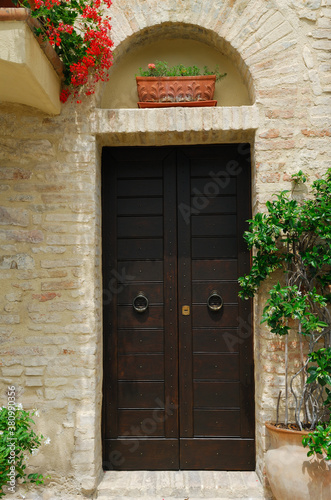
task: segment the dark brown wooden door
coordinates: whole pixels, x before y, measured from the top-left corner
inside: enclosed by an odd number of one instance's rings
[[[242,237],[250,211],[250,153],[248,144],[153,148],[149,147],[103,148],[103,252],[104,352],[103,453],[104,468],[128,470],[185,469],[253,470],[255,466],[254,421],[254,387],[251,325],[251,304],[238,299],[238,277],[249,269],[249,255]]]

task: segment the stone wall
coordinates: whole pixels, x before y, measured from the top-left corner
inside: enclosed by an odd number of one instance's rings
[[[38,429],[51,438],[51,445],[40,452],[31,462],[53,477],[49,482],[70,493],[90,493],[96,487],[101,475],[102,302],[101,285],[100,180],[101,146],[106,145],[136,145],[199,144],[250,141],[253,147],[253,212],[260,210],[273,192],[289,187],[290,175],[302,168],[314,181],[330,167],[331,103],[330,54],[331,0],[165,0],[161,3],[153,0],[123,0],[112,7],[113,36],[116,46],[115,56],[124,57],[131,44],[137,44],[151,34],[161,36],[173,22],[177,30],[197,40],[200,32],[204,42],[226,51],[236,64],[255,99],[254,106],[214,109],[192,108],[107,110],[98,108],[99,97],[77,104],[73,102],[63,105],[61,115],[53,118],[26,106],[0,104],[0,333],[1,401],[6,402],[6,389],[9,384],[17,387],[17,400],[26,408],[39,408]],[[264,421],[273,418],[279,383],[283,382],[283,345],[259,325],[264,293],[263,289],[255,303],[255,353],[257,452],[257,471],[263,477]]]

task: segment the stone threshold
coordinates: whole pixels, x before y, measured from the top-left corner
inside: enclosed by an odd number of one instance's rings
[[[271,497],[265,495],[263,488],[255,472],[227,471],[106,471],[103,478],[98,487],[96,499],[101,500],[186,500],[215,499],[220,500],[237,499],[249,499],[253,500],[270,499]]]

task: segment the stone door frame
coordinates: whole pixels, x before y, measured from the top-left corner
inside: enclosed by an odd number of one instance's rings
[[[215,108],[208,118],[213,125],[206,130],[206,124],[207,113],[202,109],[186,108],[183,112],[179,107],[165,110],[155,109],[143,110],[143,114],[138,114],[142,111],[137,109],[119,110],[96,110],[96,118],[93,123],[97,144],[98,177],[100,181],[102,148],[109,146],[149,146],[209,144],[244,143],[249,143],[251,148],[252,206],[252,212],[254,212],[255,158],[255,132],[259,124],[259,112],[255,105],[237,108]],[[102,452],[101,428],[102,408],[101,383],[99,382],[100,392],[97,396],[96,415],[95,413],[96,431],[95,464],[97,477],[102,477]],[[258,457],[264,454],[258,439],[256,445],[256,461],[258,465]],[[96,213],[101,213],[101,186],[99,186]],[[100,330],[98,343],[99,347],[98,358],[102,359],[102,334]],[[123,132],[119,126],[123,121],[127,124],[131,123],[134,127]],[[98,381],[102,381],[103,371],[101,362],[98,367],[97,377]],[[99,262],[99,278],[101,282],[101,262]],[[102,294],[98,307],[102,312]],[[261,433],[261,429],[256,428],[256,436]],[[254,364],[256,360],[256,350],[254,346]],[[136,124],[143,118],[138,129]],[[195,121],[195,126],[193,131],[192,125]],[[254,336],[254,323],[252,330]],[[171,127],[168,123],[172,123]]]

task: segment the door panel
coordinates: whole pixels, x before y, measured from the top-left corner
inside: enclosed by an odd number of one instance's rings
[[[194,435],[197,437],[204,437],[209,436],[213,437],[226,436],[235,436],[240,437],[240,410],[206,410],[194,409]]]
[[[163,355],[149,354],[138,354],[134,355],[118,356],[118,375],[121,380],[130,380],[134,379],[143,380],[163,380],[164,372]]]
[[[119,238],[151,237],[163,237],[163,218],[155,216],[151,217],[136,217],[118,217],[118,228],[117,233]]]
[[[150,281],[154,280],[156,282],[162,281],[163,277],[163,261],[126,261],[124,262],[119,262],[117,269],[117,275],[116,277],[119,282],[125,284],[125,287],[119,287],[114,295],[119,295],[125,288],[135,281],[140,282],[144,277],[144,281]]]
[[[210,214],[206,215],[192,216],[191,221],[192,227],[191,231],[192,235],[200,237],[205,236],[211,236],[215,235],[220,236],[229,236],[236,235],[236,215],[216,215]]]
[[[118,327],[121,328],[136,328],[140,327],[161,328],[163,327],[163,306],[150,306],[144,315],[138,312],[132,311],[132,305],[128,306],[120,305],[118,307]]]
[[[233,354],[234,353],[239,351],[240,341],[241,340],[238,334],[238,329],[231,328],[217,329],[213,328],[211,329],[196,329],[192,331],[193,341],[193,349],[195,353],[222,352],[229,352],[230,349]]]
[[[154,216],[163,214],[163,200],[160,196],[159,198],[119,198],[117,205],[117,211],[118,215],[128,215],[132,214],[141,215],[154,215]]]
[[[238,302],[239,284],[234,282],[228,281],[222,281],[222,283],[218,283],[218,289],[222,297],[225,304],[233,304]],[[206,282],[197,282],[193,281],[192,286],[192,300],[194,304],[204,303],[204,307],[206,302],[206,297],[208,297],[213,290],[212,281]]]
[[[205,438],[187,439],[183,438],[181,441],[181,468],[186,469],[201,469],[201,457],[203,457],[205,470],[254,470],[254,462],[255,450],[253,440],[238,438],[215,438],[203,439]]]
[[[163,188],[162,179],[137,179],[131,180],[132,179],[124,180],[118,180],[118,196],[123,196],[128,197],[132,196],[135,197],[138,193],[142,196],[148,196],[151,192],[155,196],[159,195],[163,196]]]
[[[238,277],[249,269],[249,256],[242,237],[249,214],[249,148],[245,145],[223,145],[203,147],[133,148],[103,148],[103,230],[104,356],[103,450],[105,469],[199,469],[254,470],[254,434],[252,338],[250,332],[251,303],[238,300]],[[215,292],[222,296],[223,305],[219,311],[208,307],[208,297]],[[148,298],[147,309],[142,312],[133,308],[133,299],[141,294]]]
[[[211,281],[215,280],[220,281],[233,279],[237,272],[237,260],[222,260],[214,259],[212,263],[208,260],[196,260],[192,261],[192,276],[193,280],[206,280]],[[221,276],[223,280],[218,280],[216,279]]]
[[[119,410],[118,412],[119,428],[119,436],[125,436],[129,434],[133,437],[135,436],[139,437],[144,436],[148,437],[152,433],[154,437],[160,437],[164,436],[164,430],[165,412],[161,410],[158,410],[158,417],[155,421],[155,410]],[[137,426],[137,421],[140,421],[140,426]]]
[[[159,408],[156,403],[159,401],[163,401],[164,397],[164,386],[163,382],[147,382],[129,381],[131,382],[120,381],[118,385],[118,407],[123,409],[128,408]]]
[[[237,249],[237,242],[236,238],[226,238],[228,237],[220,238],[215,237],[213,238],[206,237],[202,238],[192,238],[192,259],[205,259],[228,258],[235,258]]]
[[[163,304],[163,290],[162,283],[147,283],[147,281],[144,285],[144,291],[146,295],[150,298],[149,303],[151,305]],[[126,285],[118,294],[118,304],[129,305],[132,307],[132,297],[134,297],[138,294],[140,290],[139,285],[135,284],[135,285],[126,284]]]
[[[209,381],[207,382],[199,381],[194,383],[194,399],[196,408],[207,407],[217,407],[224,408],[239,407],[240,397],[239,386],[239,382],[230,382],[226,381],[222,382],[213,382]]]
[[[164,339],[163,330],[151,330],[125,330],[121,331],[118,337],[118,354],[125,354],[145,352],[155,353],[159,352],[163,352]]]
[[[154,438],[149,436],[148,438],[134,437],[130,439],[111,439],[106,441],[107,456],[103,463],[108,467],[120,470],[179,470],[179,464],[178,450],[179,444],[178,439],[170,439]]]
[[[196,178],[192,177],[191,182],[191,195],[193,199],[203,195],[204,199],[204,204],[209,205],[209,196],[213,196],[221,190],[223,196],[236,194],[236,178],[230,178],[226,177],[224,181],[221,185],[221,187],[215,182],[211,178],[210,176],[198,177]],[[206,166],[206,168],[200,166],[200,172],[210,172],[210,166]],[[192,176],[199,175],[196,169],[196,174],[192,168]]]
[[[206,306],[207,299],[210,292],[204,297],[204,304],[194,305],[192,307],[192,316],[193,320],[192,323],[193,327],[213,327],[217,325],[222,325],[222,327],[233,327],[237,326],[238,320],[238,306],[236,305],[229,304],[223,307],[221,311],[217,313],[210,311]],[[209,289],[211,288],[209,285]]]
[[[237,353],[225,354],[202,354],[194,354],[193,359],[193,375],[195,380],[239,380],[239,357]]]
[[[135,258],[148,259],[163,259],[163,239],[137,239],[133,240],[124,238],[118,241],[118,260],[130,260]]]

